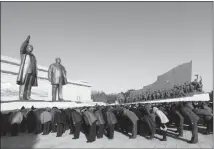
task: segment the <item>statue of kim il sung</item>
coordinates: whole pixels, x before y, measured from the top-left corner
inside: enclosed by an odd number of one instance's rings
[[[35,57],[33,53],[33,46],[29,44],[30,36],[29,34],[26,40],[25,40],[20,49],[21,62],[19,70],[17,77],[17,84],[20,85],[19,90],[19,99],[22,100],[30,100],[31,98],[30,99],[31,94],[31,90],[32,86],[38,86],[37,79],[37,62]]]
[[[60,58],[56,58],[56,62],[50,65],[48,72],[48,78],[52,85],[52,101],[56,101],[56,95],[58,90],[58,97],[59,101],[63,101],[62,88],[62,86],[67,84],[66,71],[64,67],[64,66],[61,65],[61,60]]]

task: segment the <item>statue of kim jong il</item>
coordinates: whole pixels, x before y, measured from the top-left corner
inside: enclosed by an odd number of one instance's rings
[[[66,71],[64,67],[64,66],[61,65],[61,60],[60,58],[56,58],[56,62],[50,65],[48,72],[48,78],[52,85],[52,101],[56,101],[56,95],[58,91],[58,99],[59,101],[63,101],[62,88],[62,86],[67,84]]]

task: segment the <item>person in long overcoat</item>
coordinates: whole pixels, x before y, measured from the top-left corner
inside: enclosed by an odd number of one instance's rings
[[[104,118],[107,123],[107,128],[108,130],[107,129],[108,137],[109,139],[113,139],[114,137],[114,133],[115,125],[117,122],[117,120],[113,112],[113,108],[112,107],[108,107],[110,108],[107,108],[106,112],[103,113],[105,113],[104,116],[105,114]]]
[[[79,109],[76,109],[71,111],[72,120],[74,128],[74,138],[72,139],[78,139],[80,134],[81,128],[82,117],[80,112]]]
[[[170,122],[169,121],[166,115],[160,110],[156,107],[153,107],[153,111],[156,115],[158,119],[158,121],[157,121],[160,127],[160,128],[162,131],[163,139],[162,137],[161,141],[166,141],[167,140],[166,136],[167,128],[166,123]]]
[[[207,126],[206,133],[206,134],[210,134],[213,130],[213,115],[210,120],[210,116],[205,116],[205,122]],[[207,106],[209,105],[208,104],[204,102],[202,102],[202,107],[201,105],[202,109],[204,109],[210,112],[211,113],[213,113],[211,108]]]
[[[26,122],[27,118],[27,115],[30,110],[29,109],[25,109],[25,107],[23,106],[20,111],[22,113],[23,117],[23,119],[20,125],[20,132],[24,133],[25,131],[26,133],[27,127],[27,120]]]
[[[31,89],[33,85],[35,87],[38,86],[37,77],[37,62],[35,57],[33,53],[32,54],[33,48],[33,46],[29,44],[30,36],[31,35],[29,35],[22,45],[20,50],[21,62],[17,78],[17,84],[20,85],[19,92],[19,99],[22,100],[30,100],[31,98],[30,99],[31,93]]]
[[[62,109],[60,110],[56,110],[54,117],[54,122],[57,126],[57,137],[61,137],[64,132],[65,132],[66,118],[66,114]]]
[[[124,108],[123,110],[123,114],[131,121],[132,125],[132,137],[131,135],[130,139],[135,139],[137,135],[137,123],[139,119],[136,115],[136,114],[129,110]]]
[[[142,107],[139,109],[143,116],[141,117],[140,118],[141,121],[145,123],[148,129],[147,131],[150,135],[151,136],[147,139],[152,139],[154,138],[155,130],[156,132],[156,127],[155,118],[153,118],[151,113],[150,112],[150,106],[148,105],[144,105],[146,106]],[[146,127],[141,128],[143,127],[140,128],[142,133],[142,131],[146,132],[146,130],[142,130]]]
[[[34,111],[34,109],[32,109],[27,113],[27,117],[26,121],[27,125],[27,129],[28,133],[31,133],[36,131],[36,126],[37,120],[36,115]]]
[[[7,113],[1,113],[1,117],[0,121],[1,125],[1,131],[0,129],[1,135],[2,136],[4,136],[9,134],[10,132],[11,127],[10,118],[13,113],[14,112],[11,112]]]
[[[34,109],[34,111],[36,118],[36,129],[35,134],[38,134],[42,132],[42,128],[41,119],[40,117],[41,113],[45,110],[42,108],[37,108],[39,109]]]
[[[51,125],[51,121],[52,117],[51,116],[50,109],[47,108],[46,110],[41,113],[40,117],[41,121],[41,124],[43,124],[43,135],[45,135],[49,134]]]
[[[183,135],[183,130],[184,118],[181,114],[177,106],[179,105],[175,104],[171,106],[171,111],[170,111],[171,113],[172,119],[173,117],[172,121],[176,123],[175,124],[177,127],[177,131],[176,132],[180,133],[177,135],[182,137]]]
[[[209,110],[205,109],[197,109],[197,108],[193,110],[194,113],[201,117],[203,117],[204,122],[207,128],[206,127],[206,132],[204,133],[208,134],[212,133],[211,132],[212,125],[211,127],[212,123],[211,122],[213,116],[213,112],[212,114]]]
[[[72,119],[72,113],[73,109],[68,108],[66,109],[65,110],[65,111],[67,119],[67,124],[70,130],[70,134],[73,134],[74,127]]]
[[[182,115],[186,121],[191,127],[192,131],[192,136],[191,141],[188,142],[190,143],[197,143],[198,141],[198,129],[197,125],[199,118],[189,107],[180,105],[180,111]]]
[[[98,107],[94,113],[97,119],[97,124],[96,122],[97,127],[96,131],[97,129],[97,138],[103,138],[104,130],[104,125],[105,123],[101,109],[98,109]]]
[[[86,125],[87,129],[86,135],[87,139],[87,143],[90,143],[95,141],[96,139],[96,123],[97,119],[93,112],[90,110],[85,110],[83,114],[84,121]]]
[[[14,111],[10,118],[11,130],[11,136],[17,136],[20,130],[20,125],[23,119],[23,114],[18,110],[19,111]]]

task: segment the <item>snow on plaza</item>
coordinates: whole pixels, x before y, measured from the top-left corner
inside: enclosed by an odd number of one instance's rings
[[[175,127],[170,127],[167,131],[167,141],[165,142],[160,141],[161,135],[155,133],[155,138],[152,140],[147,140],[145,137],[138,135],[136,139],[130,139],[125,135],[119,132],[115,131],[114,139],[110,140],[105,136],[101,139],[96,139],[96,141],[91,143],[87,143],[86,136],[82,133],[80,134],[80,138],[76,140],[71,139],[73,135],[69,134],[69,129],[60,137],[56,137],[56,133],[51,133],[47,135],[43,135],[41,134],[37,135],[33,134],[22,133],[15,137],[5,136],[1,138],[1,148],[213,148],[213,135],[203,135],[200,131],[204,129],[203,127],[199,126],[199,134],[198,133],[199,141],[197,144],[190,144],[186,142],[191,139],[191,132],[185,129],[183,137],[177,137],[175,131]],[[15,84],[16,79],[16,75],[13,74],[17,72],[17,65],[13,64],[19,62],[14,59],[4,56],[1,62],[2,69],[1,74],[1,111],[6,111],[16,109],[20,109],[23,105],[27,108],[30,108],[33,104],[35,108],[40,108],[51,107],[56,106],[60,108],[76,107],[87,106],[92,106],[96,104],[100,104],[105,105],[104,103],[95,103],[90,100],[86,98],[90,96],[90,85],[82,82],[82,85],[86,85],[84,90],[83,86],[78,87],[71,84],[68,88],[69,89],[74,92],[76,91],[76,95],[71,97],[65,92],[66,99],[69,98],[72,102],[47,102],[51,100],[49,87],[50,89],[51,87],[48,81],[44,79],[39,79],[40,87],[32,89],[32,98],[35,100],[40,100],[42,101],[30,102],[18,101],[18,85]],[[193,98],[189,98],[189,101],[194,100],[199,100],[203,99],[206,101],[209,97],[205,94],[201,95],[197,95]],[[46,77],[40,70],[39,72],[40,76]],[[80,99],[84,99],[81,103],[77,103]],[[174,99],[169,99],[168,102],[173,102]],[[81,82],[73,81],[73,82],[81,84]]]

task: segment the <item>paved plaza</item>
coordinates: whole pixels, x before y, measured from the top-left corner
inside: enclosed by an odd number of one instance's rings
[[[138,135],[136,139],[130,139],[125,135],[115,131],[115,135],[113,140],[109,140],[108,138],[104,136],[104,138],[100,139],[96,139],[96,141],[91,143],[86,143],[86,138],[84,134],[82,133],[81,132],[80,137],[77,141],[72,139],[73,136],[69,134],[69,130],[65,132],[62,137],[56,137],[56,133],[50,133],[49,135],[45,135],[39,134],[40,135],[28,134],[20,134],[19,136],[15,137],[5,137],[1,138],[1,147],[2,149],[11,148],[19,149],[24,148],[32,149],[33,148],[213,148],[213,135],[204,135],[200,133],[199,134],[199,142],[196,144],[190,144],[186,142],[191,139],[191,132],[186,130],[184,130],[184,134],[182,138],[177,138],[175,133],[173,132],[174,128],[169,128],[168,130],[167,141],[163,142],[159,140],[162,136],[155,134],[155,138],[152,140],[147,140],[147,139],[143,137]]]

